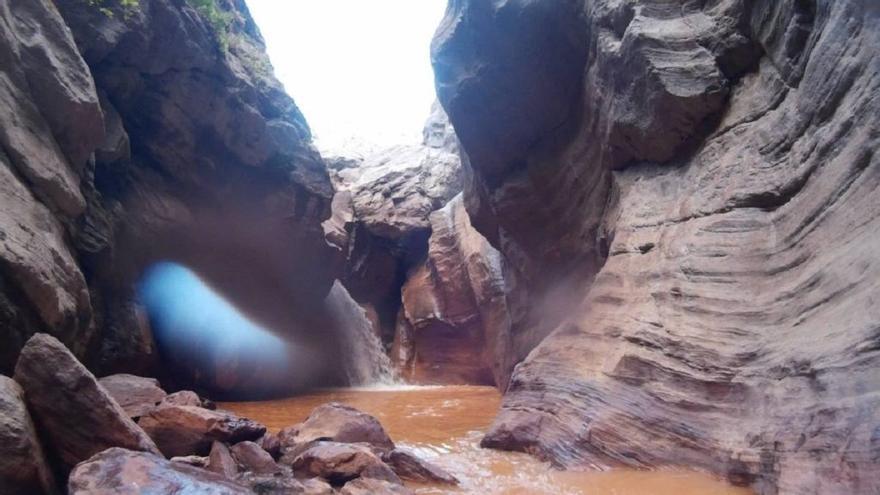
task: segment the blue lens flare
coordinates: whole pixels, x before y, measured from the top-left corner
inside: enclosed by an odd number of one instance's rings
[[[162,350],[191,361],[191,369],[209,370],[214,374],[229,373],[229,369],[249,371],[252,375],[254,369],[271,369],[276,376],[289,367],[293,349],[291,344],[264,327],[251,320],[204,282],[196,273],[177,263],[165,261],[151,266],[146,272],[138,288],[138,295],[149,316],[155,339]]]

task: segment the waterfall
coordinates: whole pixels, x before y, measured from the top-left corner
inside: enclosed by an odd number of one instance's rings
[[[357,386],[379,384],[393,384],[398,382],[393,366],[371,321],[367,318],[365,310],[352,299],[348,292],[339,281],[335,281],[333,286],[325,301],[339,335],[343,354],[342,364],[349,385]]]

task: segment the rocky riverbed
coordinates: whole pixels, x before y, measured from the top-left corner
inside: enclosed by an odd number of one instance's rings
[[[97,380],[58,339],[39,333],[27,342],[16,365],[14,380],[2,376],[0,386],[0,491],[8,495],[67,492],[72,495],[103,493],[131,494],[150,493],[202,493],[233,494],[256,493],[313,494],[410,493],[403,480],[446,485],[459,484],[455,476],[407,451],[398,448],[375,417],[339,403],[327,403],[315,408],[303,421],[270,434],[263,424],[221,409],[188,390],[167,394],[154,379],[128,375],[113,375]]]
[[[418,387],[401,385],[376,389],[326,391],[277,401],[215,404],[187,390],[167,394],[155,379],[122,374],[96,379],[57,339],[40,333],[26,342],[12,379],[0,378],[0,488],[5,495],[66,492],[72,495],[164,493],[271,494],[436,494],[447,493],[604,495],[622,493],[735,495],[748,493],[701,474],[684,472],[632,473],[563,473],[525,454],[481,450],[478,437],[486,430],[499,404],[500,395],[490,387]],[[344,403],[356,404],[389,422],[389,431],[375,416]],[[251,414],[252,420],[235,412]]]

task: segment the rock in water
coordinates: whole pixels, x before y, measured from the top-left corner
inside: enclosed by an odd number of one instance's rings
[[[159,382],[155,379],[126,374],[117,374],[100,378],[98,381],[131,418],[137,418],[145,414],[166,398],[166,392],[159,386]]]
[[[118,448],[110,448],[79,464],[71,473],[68,484],[69,495],[122,495],[167,494],[177,493],[183,494],[240,495],[253,494],[250,490],[210,471],[180,463],[169,461],[157,455]]]
[[[337,486],[359,477],[377,479],[397,484],[403,484],[394,471],[372,452],[370,448],[364,445],[348,444],[333,442],[317,442],[301,453],[292,461],[291,466],[298,476],[315,477],[320,477]]]
[[[57,492],[55,481],[25,404],[23,392],[18,384],[8,377],[0,376],[0,493],[11,495],[53,494]]]
[[[195,455],[207,455],[214,441],[233,443],[246,440],[256,440],[265,433],[266,427],[252,420],[239,417],[229,412],[208,410],[200,407],[186,406],[161,406],[139,419],[139,424],[156,443],[161,451],[168,457]]]
[[[111,447],[119,447],[159,454],[159,450],[146,433],[134,423],[88,370],[54,337],[44,334],[36,334],[25,344],[16,366],[15,379],[24,389],[27,403],[41,429],[41,433],[48,443],[47,447],[56,454],[63,467],[67,469],[99,452]]]
[[[455,477],[439,467],[429,462],[424,460],[409,452],[397,448],[383,456],[383,460],[394,470],[397,475],[403,479],[418,482],[433,483],[451,485],[457,485],[458,481]]]
[[[279,435],[282,453],[287,453],[296,448],[314,441],[323,440],[345,443],[366,443],[380,450],[389,450],[394,448],[394,443],[387,434],[381,424],[375,417],[348,406],[337,403],[328,403],[314,409],[303,423],[283,430]]]

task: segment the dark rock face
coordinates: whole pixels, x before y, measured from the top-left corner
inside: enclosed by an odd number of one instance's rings
[[[54,478],[37,435],[34,425],[25,405],[23,392],[16,382],[6,376],[0,376],[0,492],[10,495],[53,494],[58,492]]]
[[[433,51],[439,94],[469,159],[465,203],[476,227],[507,257],[532,302],[566,272],[574,274],[577,306],[514,372],[501,413],[483,443],[487,446],[530,452],[561,465],[696,466],[766,493],[876,493],[878,400],[876,304],[877,189],[880,68],[877,5],[856,1],[703,2],[603,1],[540,1],[454,2],[435,40]]]
[[[16,366],[15,379],[24,390],[28,408],[33,414],[50,453],[58,462],[62,470],[68,470],[78,463],[108,448],[117,447],[159,454],[157,447],[144,431],[135,424],[89,371],[55,338],[45,334],[38,334],[29,339],[22,351]]]
[[[77,466],[71,474],[68,485],[70,495],[82,495],[100,493],[111,493],[125,495],[134,495],[146,493],[207,493],[221,495],[242,495],[254,492],[219,475],[203,469],[167,460],[157,455],[118,448],[112,448],[98,454]]]
[[[117,374],[101,378],[97,381],[123,409],[130,418],[138,418],[149,412],[166,399],[167,393],[159,387],[159,382],[155,379],[126,374]]]
[[[266,431],[265,426],[246,418],[242,418],[227,412],[210,410],[199,407],[170,405],[157,408],[141,418],[138,423],[156,443],[163,454],[169,457],[207,454],[215,441],[235,443],[234,442],[259,439]]]
[[[107,248],[95,250],[95,287],[126,290],[144,266],[155,260],[172,258],[190,267],[238,305],[261,317],[269,326],[300,331],[303,321],[290,322],[290,307],[279,308],[271,302],[280,297],[302,308],[318,307],[333,280],[329,259],[336,254],[324,241],[321,223],[329,214],[332,189],[326,169],[311,143],[307,123],[273,75],[264,51],[263,42],[243,2],[219,2],[231,19],[228,33],[217,34],[207,21],[184,3],[161,0],[142,1],[135,13],[108,17],[73,0],[58,3],[101,90],[120,117],[131,142],[132,158],[121,163],[96,163],[95,182],[103,201],[88,213],[99,216],[109,208],[121,208],[125,218],[112,222],[113,242]],[[108,300],[103,339],[105,366],[113,367],[113,359],[125,359],[126,333],[117,336],[115,324],[127,306]],[[204,386],[234,389],[236,385],[211,382]],[[247,383],[246,370],[238,370],[238,382]],[[216,40],[219,35],[225,38],[226,50]],[[177,363],[186,373],[186,363]],[[154,240],[145,246],[141,239]]]
[[[10,372],[23,342],[36,331],[50,331],[101,374],[129,372],[154,374],[159,349],[134,298],[134,286],[145,268],[158,259],[174,259],[192,268],[230,299],[275,328],[287,328],[297,338],[313,327],[303,308],[319,311],[334,278],[340,252],[326,244],[321,224],[329,215],[333,190],[323,162],[313,147],[307,122],[272,74],[261,38],[243,1],[217,1],[230,23],[220,31],[187,3],[169,0],[143,0],[127,11],[110,1],[113,16],[82,0],[40,1],[7,3],[0,7],[0,70],[6,83],[0,91],[0,101],[7,110],[0,117],[0,152],[3,211],[0,216],[0,326],[5,344],[0,352],[0,371]],[[171,364],[184,385],[197,385],[183,360]],[[243,384],[248,370],[238,370]],[[285,300],[283,309],[270,301]]]

